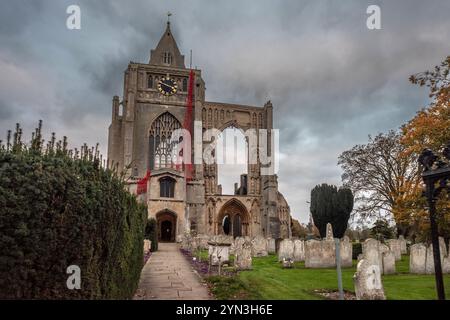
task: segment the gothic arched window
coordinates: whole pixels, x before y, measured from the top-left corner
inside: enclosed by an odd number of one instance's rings
[[[160,184],[160,197],[170,198],[174,198],[174,194],[175,186],[176,181],[172,178],[168,177],[164,177],[159,180]]]
[[[182,90],[185,92],[189,91],[188,90],[188,80],[185,78],[184,77],[182,84]]]
[[[175,117],[168,112],[166,112],[159,116],[153,123],[150,130],[149,141],[149,161],[148,165],[149,169],[169,168],[173,167],[172,154],[173,147],[177,147],[178,141],[171,141],[171,137],[174,130],[180,129],[181,125]]]

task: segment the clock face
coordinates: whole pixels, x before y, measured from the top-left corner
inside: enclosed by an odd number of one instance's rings
[[[162,78],[158,83],[158,89],[160,93],[166,96],[170,96],[176,93],[178,88],[176,82],[168,77],[164,77],[166,78]]]

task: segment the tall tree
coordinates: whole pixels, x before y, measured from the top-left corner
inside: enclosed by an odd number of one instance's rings
[[[329,222],[332,226],[334,235],[337,239],[343,237],[348,226],[348,222],[353,206],[353,195],[350,189],[346,188],[338,188],[332,185],[323,184],[315,187],[311,192],[311,200],[310,209],[314,222],[322,237],[326,237],[326,226]]]
[[[420,86],[425,86],[429,88],[431,101],[429,106],[419,111],[416,116],[402,127],[402,133],[401,142],[405,150],[404,153],[406,157],[417,157],[423,149],[428,148],[437,151],[439,150],[450,141],[450,55],[440,65],[435,67],[433,71],[428,71],[416,74],[410,77],[411,82]],[[426,202],[422,195],[422,183],[419,176],[418,181],[408,194],[408,197],[402,199],[404,203],[398,206],[398,212],[395,214],[403,221],[408,221],[416,226],[422,238],[427,238],[429,225],[427,218],[428,214],[426,210]],[[447,194],[443,193],[437,203],[438,211],[438,221],[440,229],[440,233],[448,238],[450,237],[450,201]]]
[[[369,136],[369,143],[362,145],[357,145],[350,150],[343,152],[339,157],[338,163],[342,168],[344,172],[342,178],[344,185],[350,188],[355,194],[355,201],[357,205],[354,212],[364,218],[370,217],[379,219],[394,216],[398,228],[403,229],[396,216],[397,209],[395,208],[400,204],[405,202],[401,200],[408,197],[410,193],[418,187],[417,155],[405,152],[406,148],[400,142],[402,135],[396,131],[391,131],[386,134],[380,134],[373,138]]]

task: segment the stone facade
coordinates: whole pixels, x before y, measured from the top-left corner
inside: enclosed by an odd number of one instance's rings
[[[188,147],[189,143],[180,143],[169,139],[175,131],[184,127],[192,128],[191,155],[195,158],[209,148],[212,138],[202,139],[204,131],[215,128],[219,133],[230,126],[245,131],[253,128],[257,134],[263,129],[273,129],[273,107],[270,101],[260,107],[205,101],[205,85],[201,70],[193,70],[195,80],[193,84],[192,114],[186,113],[191,69],[185,67],[184,57],[179,50],[169,24],[156,48],[151,51],[149,63],[130,62],[124,76],[123,97],[114,96],[112,103],[112,117],[108,139],[108,166],[125,172],[129,178],[129,190],[136,193],[138,182],[147,176],[147,192],[140,195],[139,199],[148,204],[148,216],[157,219],[160,232],[159,237],[162,241],[182,241],[184,233],[194,232],[198,235],[211,235],[226,234],[234,236],[261,236],[275,239],[291,237],[291,223],[290,208],[282,194],[278,190],[278,183],[276,174],[263,174],[260,160],[255,164],[248,164],[247,173],[242,175],[240,184],[231,195],[222,194],[222,188],[218,183],[218,165],[205,163],[182,166],[174,165],[171,151],[177,150],[175,145],[179,144]],[[164,86],[172,88],[170,93],[164,94],[162,90]],[[203,141],[199,148],[193,141]],[[170,81],[168,86],[164,81]]]

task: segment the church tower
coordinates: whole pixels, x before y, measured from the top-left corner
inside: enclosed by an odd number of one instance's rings
[[[241,183],[234,194],[222,194],[222,189],[218,182],[218,165],[204,163],[182,166],[175,164],[173,155],[185,158],[190,154],[194,158],[195,141],[202,141],[201,154],[211,141],[203,141],[203,133],[211,129],[221,132],[229,127],[237,128],[241,130],[272,130],[272,105],[269,101],[262,107],[205,101],[205,84],[200,70],[186,68],[185,59],[177,45],[169,20],[157,45],[150,53],[148,63],[130,62],[124,74],[123,99],[115,96],[112,103],[112,120],[109,129],[108,152],[108,166],[124,173],[127,178],[130,192],[136,193],[141,201],[148,205],[148,216],[157,219],[158,236],[161,241],[180,241],[187,232],[193,232],[207,238],[213,235],[237,236],[260,236],[276,238],[284,238],[290,236],[290,211],[284,197],[278,192],[277,175],[265,176],[261,174],[261,163],[248,164],[248,173],[241,175]],[[180,155],[176,147],[181,140],[172,139],[172,134],[177,128],[191,131],[191,148]],[[201,129],[194,128],[194,123],[201,123]]]

